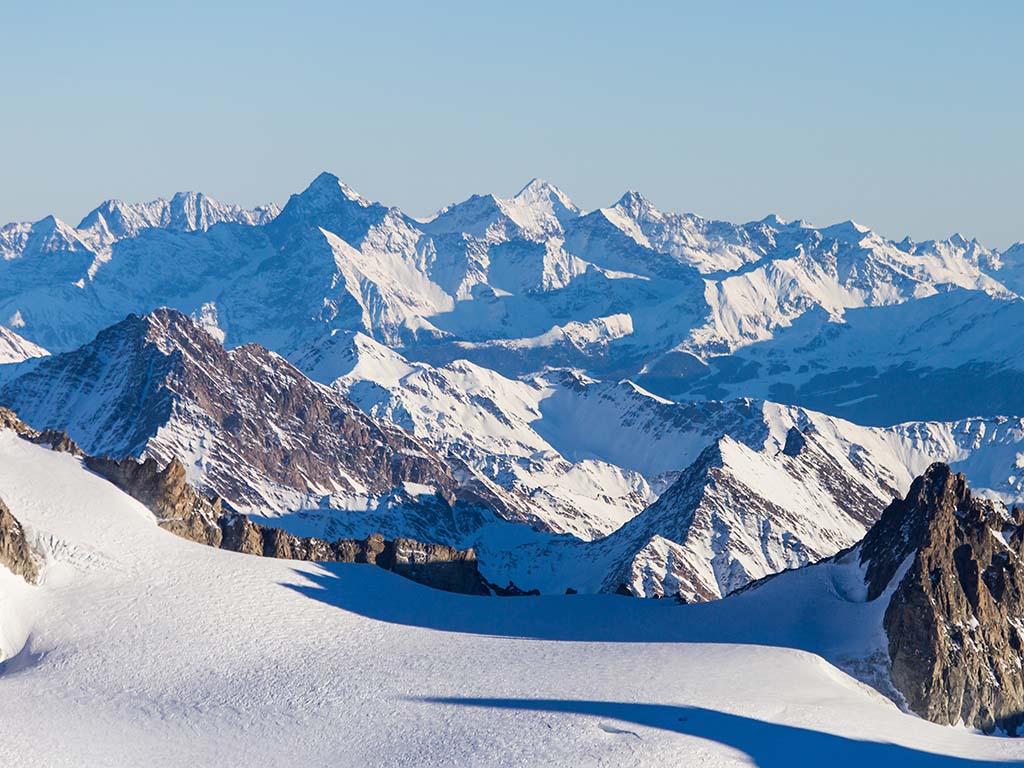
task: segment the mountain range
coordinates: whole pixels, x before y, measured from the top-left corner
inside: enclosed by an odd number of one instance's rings
[[[934,460],[960,468],[981,492],[1010,503],[1024,496],[1013,331],[1024,304],[1014,291],[1020,245],[1001,253],[960,237],[922,243],[889,241],[852,222],[822,228],[772,217],[742,225],[662,212],[634,191],[607,208],[584,213],[558,188],[536,179],[511,198],[474,196],[423,221],[366,199],[328,173],[283,205],[247,210],[191,192],[141,205],[108,200],[73,228],[53,218],[4,227],[0,313],[7,364],[0,367],[0,401],[35,427],[65,430],[89,453],[182,462],[190,482],[255,519],[304,537],[406,536],[475,550],[488,580],[543,592],[604,591],[713,600],[768,574],[824,558],[858,541],[891,499]]]
[[[713,399],[752,395],[830,412],[874,425],[1017,412],[1018,367],[1007,340],[1020,324],[1021,245],[999,252],[957,235],[937,242],[890,241],[854,222],[821,227],[771,217],[741,225],[661,212],[635,191],[608,207],[583,213],[562,191],[536,179],[511,198],[476,195],[423,221],[364,198],[331,174],[322,174],[283,206],[244,210],[191,192],[141,206],[108,200],[74,228],[52,217],[0,229],[0,325],[50,352],[71,350],[127,315],[169,306],[194,317],[230,347],[256,341],[295,362],[328,356],[333,332],[359,332],[415,360],[440,365],[464,358],[513,378],[551,366],[576,368],[599,380],[629,378],[662,396]],[[959,397],[936,403],[935,390],[959,386]]]
[[[139,695],[163,722],[192,721],[193,692],[172,692],[182,671],[217,657],[199,677],[218,680],[201,706],[250,720],[257,700],[313,720],[339,684],[369,712],[406,711],[410,681],[396,687],[403,703],[377,701],[396,671],[379,666],[380,648],[409,669],[436,659],[438,638],[458,652],[441,677],[488,691],[528,678],[532,703],[544,686],[534,675],[566,658],[550,641],[573,640],[573,675],[635,665],[631,680],[660,675],[663,653],[675,677],[712,698],[767,675],[788,709],[831,700],[890,725],[895,706],[937,723],[1011,734],[1020,731],[1024,690],[1019,560],[1024,551],[1024,387],[1016,340],[1024,331],[1024,243],[999,252],[957,235],[936,242],[891,241],[852,221],[821,227],[771,216],[742,225],[661,211],[635,191],[589,213],[548,182],[534,180],[512,197],[477,195],[422,219],[365,198],[331,174],[323,174],[284,204],[247,209],[191,192],[142,204],[106,201],[73,227],[53,217],[0,227],[0,694],[31,679],[68,691],[108,686],[102,717],[125,723],[134,679],[154,688]],[[295,643],[327,678],[296,666]],[[287,666],[266,691],[260,667]],[[516,655],[550,645],[533,668]],[[241,701],[232,692],[240,679],[259,694]],[[186,662],[181,637],[206,644]],[[160,650],[147,675],[137,669],[150,647]],[[39,713],[18,720],[27,733],[38,725]],[[671,731],[693,715],[671,711]],[[838,746],[812,748],[818,764]],[[928,764],[929,754],[910,751],[911,764]],[[1013,753],[974,745],[972,754]],[[881,765],[907,755],[883,752]]]

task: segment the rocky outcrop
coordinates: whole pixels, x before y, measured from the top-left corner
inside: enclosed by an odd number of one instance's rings
[[[11,410],[0,406],[0,429],[10,429],[31,442],[48,447],[56,451],[68,453],[81,457],[83,453],[77,444],[68,436],[66,432],[48,428],[41,431],[34,429],[25,423]]]
[[[24,529],[5,504],[0,500],[0,566],[6,567],[16,575],[22,576],[28,583],[37,583],[39,575],[39,571],[36,558],[26,539]]]
[[[353,539],[324,540],[313,537],[297,537],[281,529],[267,527],[253,522],[242,514],[226,514],[220,520],[223,533],[221,548],[259,556],[322,562],[365,563],[375,565],[430,587],[458,593],[486,595],[491,593],[478,570],[476,556],[472,549],[460,550],[441,544],[425,543],[406,538],[387,540],[378,533],[361,540]]]
[[[891,504],[860,545],[860,559],[865,568],[869,600],[893,589],[884,617],[893,684],[913,711],[930,720],[945,724],[962,722],[989,732],[997,728],[1016,734],[1024,722],[1024,530],[1024,513],[972,495],[962,474],[955,474],[945,464],[933,464],[912,486],[906,497]]]
[[[129,457],[119,461],[103,457],[86,457],[85,462],[87,467],[102,476],[149,508],[155,515],[159,526],[182,537],[215,547],[221,546],[222,533],[218,522],[223,514],[222,503],[219,498],[208,499],[199,493],[188,483],[184,466],[175,457],[162,470],[155,459],[148,458],[141,463]]]
[[[449,591],[470,594],[490,594],[477,568],[476,556],[472,549],[460,550],[441,544],[425,543],[406,538],[387,540],[378,533],[363,539],[339,539],[331,541],[313,537],[299,537],[280,529],[254,523],[246,515],[225,510],[220,498],[206,498],[188,483],[184,466],[175,457],[162,470],[153,458],[140,462],[130,458],[115,460],[103,457],[85,457],[87,466],[145,505],[154,513],[159,526],[181,537],[210,546],[256,556],[319,562],[366,563],[376,565],[428,586]]]

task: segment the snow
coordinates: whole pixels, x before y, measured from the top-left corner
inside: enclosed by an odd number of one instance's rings
[[[324,172],[280,211],[272,205],[249,211],[190,192],[147,203],[105,202],[74,227],[52,218],[0,227],[0,318],[20,318],[20,335],[56,352],[74,347],[125,315],[168,305],[199,317],[215,305],[219,329],[230,346],[257,341],[290,358],[325,342],[336,331],[359,331],[417,357],[445,363],[464,356],[508,375],[537,372],[556,358],[596,376],[636,374],[683,352],[703,364],[719,356],[771,344],[817,312],[839,325],[860,308],[910,307],[899,315],[914,318],[915,305],[953,289],[982,293],[992,306],[1015,298],[1017,252],[1004,255],[958,237],[924,243],[892,242],[851,221],[823,228],[771,217],[742,225],[661,211],[638,193],[630,192],[612,206],[585,214],[557,187],[535,178],[510,199],[478,194],[424,222],[363,197],[332,175]],[[985,319],[984,328],[996,336],[1006,325],[994,317]],[[891,341],[879,347],[886,355],[900,352]]]
[[[530,382],[508,379],[490,370],[462,360],[440,367],[407,361],[396,352],[359,333],[347,338],[338,334],[330,353],[319,357],[311,371],[314,376],[334,386],[371,415],[408,430],[442,454],[456,457],[489,482],[512,509],[525,509],[529,519],[556,533],[570,533],[585,540],[613,531],[654,499],[647,482],[639,473],[621,469],[601,460],[577,459],[571,449],[560,451],[538,433],[537,426],[545,416],[542,404],[560,389],[557,384],[540,379]]]
[[[829,588],[844,564],[787,575],[759,589],[715,604],[688,606],[607,596],[506,599],[476,598],[433,591],[366,565],[329,566],[257,558],[205,548],[158,530],[148,512],[65,454],[55,454],[0,433],[0,494],[48,554],[42,585],[34,588],[0,572],[0,627],[20,626],[25,644],[0,672],[0,763],[7,766],[246,765],[508,765],[716,765],[799,766],[889,764],[968,768],[981,762],[1024,758],[1020,741],[982,736],[909,716],[835,666],[873,647],[878,606],[846,600]]]
[[[8,327],[0,326],[0,365],[11,363],[19,363],[34,358],[47,356],[49,352],[41,347],[23,338]],[[19,318],[16,314],[12,321],[11,326],[17,327],[19,323]]]

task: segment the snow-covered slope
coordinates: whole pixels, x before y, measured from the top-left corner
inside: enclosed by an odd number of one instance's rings
[[[1017,341],[1024,332],[1024,301],[1015,298],[999,299],[977,291],[952,291],[900,305],[849,310],[840,323],[820,311],[808,313],[772,339],[713,360],[705,376],[686,380],[673,376],[670,364],[664,374],[655,363],[637,380],[666,395],[729,397],[740,393],[800,404],[864,423],[886,425],[914,419],[949,420],[969,416],[1017,415],[1024,412]]]
[[[375,418],[400,426],[458,464],[473,470],[504,498],[508,507],[523,510],[521,519],[540,529],[589,539],[610,533],[654,500],[654,493],[642,473],[598,459],[576,457],[571,449],[562,454],[534,428],[545,418],[544,404],[571,381],[559,376],[521,381],[508,379],[488,369],[461,360],[437,368],[421,363],[410,363],[395,352],[361,334],[337,335],[295,361],[315,378],[331,384]]]
[[[23,361],[48,355],[48,351],[28,341],[9,328],[0,325],[0,364],[18,363]]]
[[[748,594],[698,607],[597,595],[498,600],[438,593],[366,565],[322,566],[226,553],[181,540],[157,528],[148,511],[81,466],[77,459],[25,443],[8,432],[0,434],[0,493],[47,558],[40,587],[0,571],[0,616],[6,661],[0,672],[0,763],[6,766],[251,765],[508,765],[569,765],[862,766],[866,764],[971,768],[1024,759],[1020,741],[990,738],[916,719],[844,672],[877,648],[878,603],[865,603],[843,586],[855,584],[862,574],[842,564],[790,574]]]

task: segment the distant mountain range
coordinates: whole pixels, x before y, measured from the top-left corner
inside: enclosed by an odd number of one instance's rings
[[[35,428],[65,429],[88,453],[183,461],[190,482],[259,520],[301,536],[364,538],[373,532],[476,549],[481,570],[491,582],[550,592],[600,590],[708,601],[777,571],[813,562],[857,542],[889,502],[933,461],[949,462],[983,493],[1010,503],[1024,498],[1024,398],[1015,340],[1024,329],[1022,245],[1000,253],[959,237],[922,243],[889,241],[852,222],[822,228],[772,217],[741,225],[661,212],[634,191],[607,208],[584,213],[559,189],[535,179],[511,199],[477,195],[424,221],[364,198],[333,176],[324,173],[283,206],[247,210],[192,193],[141,205],[108,200],[73,228],[53,218],[0,228],[0,400]]]
[[[511,377],[564,366],[601,379],[629,378],[664,396],[718,399],[751,395],[810,407],[870,424],[1024,412],[1013,330],[1024,328],[1019,291],[1024,289],[1024,245],[998,252],[957,235],[941,241],[890,241],[851,221],[823,228],[771,217],[740,225],[660,211],[634,191],[608,207],[583,213],[562,191],[536,179],[513,197],[474,196],[423,221],[362,197],[331,174],[323,174],[283,206],[243,210],[192,192],[141,205],[108,200],[73,227],[53,218],[0,228],[0,324],[44,350],[73,350],[125,316],[168,305],[194,317],[229,347],[256,341],[294,361],[316,359],[336,331],[359,332],[416,360],[442,365],[463,358]]]

